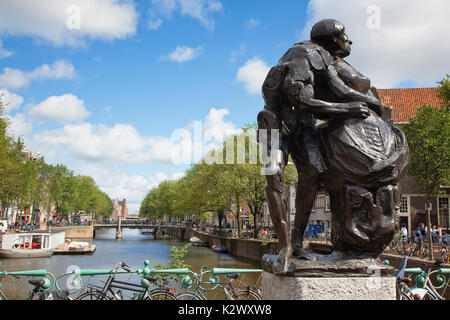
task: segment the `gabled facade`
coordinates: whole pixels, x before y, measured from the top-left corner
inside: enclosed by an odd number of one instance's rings
[[[121,200],[123,201],[118,200],[118,198],[114,198],[116,199],[112,199],[114,208],[114,210],[110,218],[111,220],[116,221],[117,221],[120,216],[121,221],[122,220],[127,218],[128,214],[127,202],[126,199]]]

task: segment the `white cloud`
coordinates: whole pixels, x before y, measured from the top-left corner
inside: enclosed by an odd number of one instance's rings
[[[80,162],[75,169],[76,174],[87,175],[92,176],[99,188],[103,191],[111,198],[126,199],[128,208],[129,214],[137,214],[139,211],[140,204],[150,189],[158,186],[161,182],[169,179],[167,175],[162,172],[158,172],[150,177],[146,177],[136,174],[126,174],[121,168],[108,168],[95,164]]]
[[[75,169],[76,174],[87,175],[91,176],[96,182],[99,188],[111,197],[109,198],[127,199],[129,214],[139,213],[140,204],[149,190],[156,187],[162,182],[168,180],[177,180],[184,176],[184,173],[175,172],[170,177],[162,171],[158,172],[150,176],[145,176],[137,174],[126,174],[123,169],[117,167],[109,168],[96,164],[83,162],[79,162]]]
[[[62,123],[77,122],[81,121],[91,114],[87,111],[84,105],[84,101],[79,99],[74,94],[65,94],[60,96],[51,96],[40,103],[34,106],[30,109],[29,114],[40,121],[57,121]]]
[[[0,89],[0,95],[3,107],[5,113],[9,113],[13,110],[19,109],[23,102],[23,97],[11,92],[6,89]]]
[[[210,31],[214,29],[215,21],[213,17],[214,13],[221,12],[223,9],[222,2],[215,0],[151,0],[152,7],[148,13],[149,17],[148,25],[150,29],[157,29],[161,27],[163,22],[162,18],[171,19],[174,14],[177,13],[188,16],[197,20],[206,28]]]
[[[112,198],[127,199],[129,214],[138,214],[141,202],[145,197],[148,191],[158,186],[163,181],[169,180],[169,178],[164,172],[159,172],[147,178],[136,174],[128,175],[118,170],[111,170],[100,168],[94,168],[89,171],[89,175],[93,177],[95,181],[99,181],[99,187]],[[177,180],[184,176],[184,173],[173,173],[170,180]]]
[[[156,187],[160,182],[171,179],[176,181],[185,175],[181,172],[158,172],[150,176],[143,176],[139,174],[126,174],[121,164],[130,163],[162,163],[176,169],[176,165],[172,160],[172,151],[176,144],[171,138],[160,136],[142,136],[132,125],[122,124],[117,124],[111,127],[101,124],[77,123],[75,124],[67,124],[59,129],[41,131],[36,133],[26,142],[33,150],[39,150],[49,163],[66,163],[78,174],[85,174],[93,177],[99,187],[112,198],[127,199],[130,213],[138,213],[140,203],[150,189]],[[183,129],[191,135],[194,140],[195,126],[200,124],[203,135],[211,131],[224,139],[225,134],[236,133],[240,131],[229,121],[224,118],[229,114],[229,110],[212,108],[208,113],[203,121],[191,122]],[[215,145],[211,144],[199,152],[204,152]],[[192,162],[197,161],[192,154]],[[115,166],[113,169],[108,166]]]
[[[149,19],[147,23],[148,28],[151,30],[155,30],[159,29],[162,25],[163,24],[163,20],[159,18],[154,19],[156,20]]]
[[[133,1],[128,0],[3,0],[0,3],[0,34],[9,35],[24,35],[31,36],[41,41],[47,41],[58,46],[63,45],[76,46],[85,45],[86,39],[112,40],[125,38],[135,34],[138,16]]]
[[[336,1],[328,0],[310,0],[308,7],[309,17],[300,40],[309,39],[309,34],[313,24],[323,18],[333,18],[342,22],[345,26],[350,39],[354,42],[352,53],[347,59],[352,65],[372,80],[372,84],[379,88],[391,88],[404,81],[411,80],[422,86],[436,86],[436,81],[441,80],[450,68],[450,42],[443,39],[448,39],[448,12],[450,12],[450,2],[446,0],[437,0],[433,1],[423,0],[410,1],[406,3],[402,1],[378,0],[363,0],[359,1],[347,0]],[[379,27],[375,24],[376,12],[373,8],[379,9]]]
[[[9,50],[4,48],[3,45],[2,41],[0,39],[0,59],[3,59],[8,57],[14,54],[15,53]]]
[[[178,172],[172,174],[172,180],[178,180],[184,177],[185,175],[185,173],[176,173]]]
[[[106,161],[115,162],[134,162],[134,157],[144,151],[146,144],[145,138],[139,135],[135,128],[130,125],[122,124],[117,124],[113,127],[109,127],[102,124],[96,125],[88,123],[82,123],[78,124],[68,124],[60,129],[42,131],[34,135],[34,144],[38,146],[52,158],[60,153],[68,154],[72,158],[94,162],[102,162]]]
[[[246,28],[248,29],[252,29],[258,27],[260,25],[260,21],[256,19],[252,18],[250,18],[246,23]]]
[[[5,115],[9,122],[9,125],[7,129],[7,134],[13,137],[24,137],[30,135],[32,131],[32,122],[25,114],[21,113],[17,113],[13,116],[9,115]]]
[[[56,60],[52,65],[44,64],[38,67],[32,71],[24,71],[17,69],[7,67],[3,69],[3,73],[0,74],[0,87],[12,89],[19,89],[27,85],[32,81],[36,80],[59,79],[72,79],[75,75],[75,71],[74,66],[70,63],[63,60]]]
[[[180,63],[192,60],[196,58],[202,54],[203,53],[203,49],[201,46],[196,48],[192,48],[187,46],[177,46],[175,50],[172,52],[162,57],[162,60],[168,60]]]
[[[264,61],[257,57],[253,57],[253,58],[249,60],[238,70],[237,75],[235,81],[243,83],[245,88],[248,93],[252,94],[256,94],[261,92],[262,85],[270,69],[270,68]]]
[[[143,136],[132,126],[128,124],[116,124],[112,127],[101,124],[82,123],[67,124],[60,129],[46,130],[34,134],[31,143],[35,149],[40,149],[49,159],[56,159],[63,156],[93,163],[160,163],[168,165],[176,165],[172,157],[172,151],[180,147],[180,143],[171,137],[155,136]],[[203,122],[198,121],[201,127],[200,131],[204,134],[196,148],[201,148],[195,150],[191,149],[183,151],[189,152],[191,163],[196,160],[195,155],[204,153],[216,146],[215,142],[229,134],[239,132],[233,123],[225,120],[225,116],[229,114],[229,110],[212,108]],[[181,129],[188,134],[191,143],[195,138],[194,122]],[[192,143],[187,146],[192,148]]]
[[[229,55],[229,59],[230,63],[232,63],[236,62],[236,60],[245,54],[247,50],[246,46],[243,44],[241,45],[240,45],[238,49],[232,50]]]

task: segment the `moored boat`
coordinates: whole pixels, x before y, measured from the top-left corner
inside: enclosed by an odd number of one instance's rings
[[[0,258],[36,258],[49,257],[53,255],[53,250],[47,249],[22,249],[18,248],[20,249],[0,249]]]
[[[143,228],[145,229],[141,229],[141,234],[152,234],[154,233],[154,229],[152,228]]]
[[[65,232],[34,231],[30,232],[7,234],[3,235],[2,242],[2,246],[0,250],[0,258],[39,258],[52,256],[54,251],[60,243],[64,243],[65,239]]]
[[[212,245],[212,247],[211,247],[214,252],[220,253],[224,253],[228,252],[228,250],[225,246],[217,245]]]
[[[88,242],[73,241],[59,245],[57,249],[54,250],[54,254],[76,255],[85,255],[83,254],[89,255],[94,253],[96,249],[96,245],[91,244]]]
[[[202,247],[207,246],[207,243],[203,241],[197,237],[194,236],[190,238],[189,241],[192,245],[198,247]]]

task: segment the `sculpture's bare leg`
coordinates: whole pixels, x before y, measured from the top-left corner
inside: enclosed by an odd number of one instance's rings
[[[281,246],[277,261],[274,267],[274,274],[285,274],[288,270],[288,261],[291,257],[293,252],[290,241],[290,233],[289,214],[287,211],[285,200],[283,196],[283,186],[284,164],[279,173],[274,175],[267,175],[266,178],[267,182],[266,191],[271,218],[278,238],[278,241]]]
[[[317,171],[313,166],[309,165],[310,166],[304,166],[299,172],[299,178],[297,186],[295,203],[296,209],[294,228],[292,232],[292,239],[291,239],[293,250],[293,255],[299,258],[311,259],[312,258],[303,248],[303,238],[304,232],[308,224],[309,219],[314,203],[317,192],[319,188],[319,175]]]

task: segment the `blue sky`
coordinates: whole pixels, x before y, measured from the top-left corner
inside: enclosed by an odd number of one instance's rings
[[[448,1],[410,1],[410,7],[405,10],[402,5],[383,0],[341,1],[317,0],[303,1],[239,0],[3,0],[0,4],[0,89],[7,104],[6,113],[12,123],[11,134],[23,136],[27,148],[37,151],[50,163],[64,163],[78,174],[88,174],[94,177],[98,185],[112,197],[127,198],[132,212],[136,212],[145,193],[162,180],[180,177],[189,165],[170,162],[171,136],[176,129],[190,130],[194,121],[200,121],[205,129],[212,127],[232,131],[255,121],[257,113],[264,105],[259,88],[268,70],[295,42],[307,39],[311,25],[322,18],[334,17],[342,21],[355,44],[349,62],[372,79],[374,85],[380,88],[433,86],[450,70],[448,59],[450,48],[445,32]]]

